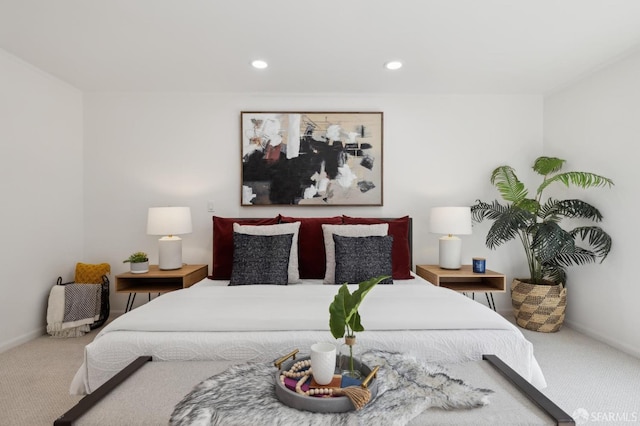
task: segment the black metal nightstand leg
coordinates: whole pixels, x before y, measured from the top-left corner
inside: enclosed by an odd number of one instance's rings
[[[487,298],[488,305],[492,310],[496,311],[496,307],[495,302],[493,296],[493,294],[489,292],[485,292],[486,300]]]
[[[131,310],[135,301],[136,293],[129,293],[127,304],[125,309],[125,313]]]

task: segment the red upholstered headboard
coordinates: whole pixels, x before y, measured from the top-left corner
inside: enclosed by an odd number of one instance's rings
[[[398,218],[372,218],[344,216],[322,217],[292,217],[280,215],[272,218],[228,218],[213,216],[212,272],[210,279],[230,279],[233,262],[233,222],[245,225],[268,225],[301,221],[301,225],[299,237],[299,266],[301,278],[324,278],[324,245],[321,224],[364,224],[389,223],[389,235],[394,235],[394,242],[392,252],[394,261],[393,268],[394,279],[410,279],[409,271],[413,268],[412,253],[412,218],[406,216]]]

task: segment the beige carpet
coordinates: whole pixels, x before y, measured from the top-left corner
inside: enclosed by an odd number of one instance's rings
[[[521,329],[526,338],[533,343],[535,354],[546,378],[548,386],[543,392],[576,420],[577,424],[599,425],[618,425],[625,424],[640,425],[640,359],[622,352],[608,345],[588,337],[583,334],[564,326],[559,332],[550,334],[530,331]]]
[[[640,424],[640,359],[630,356],[564,326],[558,333],[550,334],[523,331],[526,337],[533,342],[536,356],[550,385],[543,392],[570,415],[580,414],[587,415],[586,424]],[[83,347],[94,338],[96,330],[83,337],[72,339],[55,339],[48,336],[41,337],[0,354],[0,426],[26,426],[51,425],[55,419],[74,405],[81,397],[69,396],[69,385],[83,358]]]
[[[95,330],[79,338],[59,339],[45,335],[0,354],[0,426],[27,425],[51,425],[55,419],[78,402],[82,397],[69,395],[69,384],[83,360],[84,346],[92,341],[98,330]]]

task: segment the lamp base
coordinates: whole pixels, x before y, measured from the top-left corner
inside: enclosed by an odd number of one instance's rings
[[[439,239],[439,266],[443,269],[461,269],[461,241],[458,237],[452,236],[444,236]]]
[[[180,237],[174,236],[166,236],[159,239],[159,270],[171,270],[180,269],[182,266],[182,241]]]

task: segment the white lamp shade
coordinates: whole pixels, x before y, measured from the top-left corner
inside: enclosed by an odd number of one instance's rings
[[[439,239],[439,266],[444,269],[460,269],[461,265],[461,240],[453,234],[463,235],[472,233],[471,218],[470,207],[435,207],[431,209],[429,228],[431,233],[446,234]]]
[[[190,207],[153,207],[148,209],[147,234],[154,235],[176,235],[192,233],[192,225]]]
[[[429,229],[431,233],[454,235],[464,235],[472,233],[472,227],[470,207],[431,207]]]

